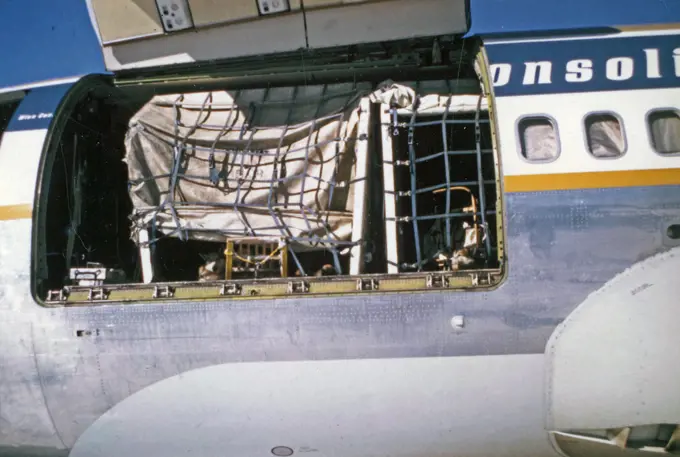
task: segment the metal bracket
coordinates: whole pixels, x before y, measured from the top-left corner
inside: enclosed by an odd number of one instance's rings
[[[92,301],[107,300],[109,296],[109,291],[108,291],[104,288],[91,288],[88,292],[88,301]]]
[[[492,278],[491,273],[485,273],[487,274],[481,276],[477,273],[471,273],[470,276],[472,286],[489,285],[493,284],[492,283]]]
[[[358,291],[374,291],[379,289],[379,281],[376,279],[358,279],[356,287]]]
[[[50,302],[57,301],[59,302],[67,300],[69,296],[69,292],[67,289],[63,288],[59,290],[49,290],[47,293],[46,301]]]
[[[161,287],[155,286],[154,291],[151,297],[155,299],[160,298],[170,298],[174,297],[175,291],[173,287],[167,286]]]
[[[392,121],[392,136],[398,136],[399,134],[399,125],[397,117],[397,112],[396,108],[393,108],[389,111],[391,111]]]
[[[296,282],[288,282],[287,289],[287,293],[291,294],[298,293],[305,293],[309,292],[309,284],[304,281],[300,281]]]
[[[431,274],[426,276],[426,288],[445,288],[449,287],[449,282],[448,278],[444,275],[433,275]]]
[[[242,289],[241,285],[237,284],[225,284],[221,287],[220,291],[220,295],[223,296],[228,296],[241,295],[242,293]]]

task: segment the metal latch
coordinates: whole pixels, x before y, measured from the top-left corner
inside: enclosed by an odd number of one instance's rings
[[[220,291],[220,295],[222,296],[226,296],[241,295],[242,291],[242,289],[241,285],[237,284],[225,284],[221,287]]]
[[[88,301],[108,300],[109,292],[104,288],[91,288],[88,292]]]
[[[492,283],[492,278],[490,273],[486,273],[485,277],[484,275],[480,276],[479,274],[475,273],[470,275],[472,286],[489,285]]]
[[[161,287],[155,286],[154,291],[151,297],[155,299],[160,298],[170,298],[174,297],[175,291],[173,287],[167,286]]]
[[[65,288],[63,288],[59,290],[49,290],[47,293],[46,301],[50,302],[55,301],[65,301],[67,300],[69,296],[69,291]]]
[[[431,274],[426,276],[426,288],[445,288],[449,287],[449,282],[448,278],[444,275],[433,275]]]
[[[374,279],[370,278],[372,279],[358,279],[357,281],[357,285],[356,287],[358,291],[365,291],[378,290],[379,288],[379,281],[376,279]]]
[[[309,285],[304,281],[299,281],[295,282],[288,282],[287,289],[287,293],[291,294],[298,293],[307,293],[309,290]]]

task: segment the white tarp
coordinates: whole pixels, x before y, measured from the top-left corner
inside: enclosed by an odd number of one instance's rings
[[[126,162],[128,166],[133,213],[133,236],[136,240],[138,232],[154,226],[159,236],[183,236],[199,240],[222,241],[228,236],[285,236],[300,248],[329,247],[317,243],[323,239],[348,243],[351,238],[354,218],[366,216],[352,214],[354,186],[361,179],[356,179],[356,138],[360,123],[369,123],[369,113],[359,110],[360,99],[367,96],[372,103],[395,103],[402,109],[413,109],[416,93],[413,88],[387,81],[371,94],[369,85],[345,84],[165,95],[154,97],[131,118],[126,139]],[[472,111],[478,108],[479,95],[428,94],[418,99],[418,111]],[[482,100],[481,109],[487,109],[486,100]]]
[[[388,80],[378,86],[376,90],[368,96],[371,103],[379,103],[398,108],[398,115],[409,114],[413,111],[416,100],[418,115],[439,114],[447,109],[450,113],[473,112],[479,109],[483,111],[488,111],[488,103],[486,98],[479,95],[455,94],[448,93],[449,87],[445,84],[436,85],[431,83],[432,89],[440,89],[437,93],[417,94],[413,86],[418,83],[411,83],[407,85],[398,84]],[[471,84],[467,84],[463,81],[462,88],[469,89]]]
[[[178,236],[178,227],[191,239],[223,241],[225,236],[285,236],[306,247],[315,246],[315,237],[347,241],[351,237],[356,135],[359,122],[367,122],[368,113],[359,113],[360,88],[349,85],[334,85],[260,89],[231,93],[227,91],[156,96],[131,118],[126,139],[126,157],[131,185],[130,193],[134,208],[133,237],[139,229],[147,229],[153,221],[160,235]]]

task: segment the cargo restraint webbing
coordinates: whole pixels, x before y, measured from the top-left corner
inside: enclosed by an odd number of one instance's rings
[[[316,105],[312,119],[306,122],[291,123],[296,106],[311,100],[297,98],[298,87],[293,88],[293,95],[291,100],[268,100],[269,88],[261,101],[249,103],[244,121],[239,126],[239,115],[233,116],[239,107],[236,102],[240,92],[236,94],[232,104],[221,104],[213,100],[213,93],[208,93],[200,105],[186,100],[184,94],[177,96],[171,104],[174,112],[173,131],[169,137],[142,118],[137,120],[138,132],[153,138],[157,143],[170,145],[173,151],[170,173],[152,173],[131,180],[131,186],[155,183],[160,179],[168,179],[168,191],[158,206],[136,205],[135,211],[138,217],[144,216],[151,226],[152,236],[150,240],[139,245],[152,245],[165,236],[176,234],[185,241],[201,229],[183,224],[179,213],[184,209],[200,207],[209,210],[229,210],[240,219],[242,227],[236,230],[221,230],[223,237],[256,236],[265,229],[270,237],[274,230],[288,243],[288,249],[301,274],[305,272],[291,244],[302,243],[313,249],[323,249],[331,252],[336,273],[342,274],[340,260],[341,251],[346,251],[358,242],[341,238],[331,227],[329,219],[337,211],[330,207],[339,188],[344,189],[353,184],[353,177],[339,181],[338,174],[342,154],[346,154],[356,139],[349,135],[350,116],[359,116],[358,109],[349,110],[348,106],[355,106],[364,94],[355,86],[343,92],[331,91],[324,85],[320,95],[315,96]],[[265,150],[252,151],[251,146],[259,133],[272,127],[258,125],[258,116],[266,109],[287,109],[276,147]],[[225,191],[236,197],[231,201],[186,200],[181,185],[188,182],[203,186],[215,186],[220,178],[225,184]],[[207,154],[206,175],[189,170],[183,162],[194,158],[197,154]],[[296,207],[304,228],[296,233],[286,223],[281,213]],[[305,144],[295,147],[285,143],[290,130],[307,128]],[[246,212],[266,212],[271,224],[254,227],[249,223]],[[238,134],[238,141],[245,145],[237,150],[219,147],[220,140],[230,134]],[[299,181],[298,198],[289,194],[284,202],[279,197],[281,187],[292,181]],[[264,187],[269,190],[265,202],[248,203],[248,197],[254,187]],[[287,158],[297,154],[296,161],[302,161],[301,171],[285,176]],[[158,229],[158,216],[168,212],[175,226],[172,231]],[[315,206],[309,204],[309,193],[318,194],[322,186],[327,196],[326,201]],[[209,146],[193,140],[192,135],[200,131],[205,138],[206,131],[215,133]],[[258,163],[268,160],[272,170],[268,178],[257,174]],[[211,114],[224,110],[229,114],[221,125],[209,122]],[[193,123],[185,123],[182,115],[193,110],[199,112]],[[333,124],[334,135],[320,138],[320,129]],[[333,152],[328,162],[322,156],[320,166],[318,157],[320,149]],[[168,101],[154,99],[150,104],[161,108],[170,106]],[[337,106],[339,100],[343,102],[339,108],[321,113],[323,107],[333,104]],[[334,172],[329,176],[323,176],[323,166],[329,166]],[[224,163],[222,174],[217,172],[216,163]]]
[[[482,149],[481,125],[490,123],[488,119],[481,119],[483,95],[479,95],[476,106],[474,119],[454,119],[450,112],[451,96],[443,108],[443,114],[440,119],[417,121],[418,116],[431,118],[432,114],[418,114],[419,101],[417,96],[408,122],[398,123],[397,108],[390,107],[394,133],[398,133],[398,127],[406,128],[408,132],[408,162],[401,165],[409,165],[410,190],[397,192],[397,197],[410,197],[411,216],[397,217],[397,222],[406,223],[411,222],[413,229],[413,238],[416,256],[416,262],[412,264],[402,263],[401,268],[421,270],[430,259],[423,258],[419,222],[444,219],[446,228],[445,241],[447,250],[452,248],[452,240],[451,219],[466,217],[481,217],[486,255],[488,259],[492,250],[488,235],[487,215],[495,215],[496,211],[487,207],[485,186],[496,182],[491,179],[484,180],[482,155],[492,153],[492,149]],[[441,125],[443,151],[419,157],[415,147],[416,130],[421,127]],[[444,178],[442,183],[424,187],[417,187],[416,170],[417,165],[444,157]],[[469,186],[478,188],[479,207],[473,212],[453,212],[451,208],[451,193],[459,186]],[[475,135],[475,149],[466,149],[456,150],[450,147],[446,128],[456,124],[473,125]],[[449,157],[475,154],[477,166],[476,180],[452,181],[452,166]],[[445,209],[444,213],[420,215],[418,211],[417,196],[432,191],[445,191]]]

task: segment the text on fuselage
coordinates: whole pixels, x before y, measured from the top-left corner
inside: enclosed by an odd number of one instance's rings
[[[668,75],[662,75],[659,49],[649,48],[644,50],[644,59],[636,59],[628,56],[612,57],[603,62],[595,62],[591,59],[574,59],[567,62],[565,66],[557,75],[568,83],[581,83],[588,82],[596,78],[604,78],[610,81],[627,81],[641,72],[649,79],[661,78]],[[552,84],[555,80],[556,74],[551,61],[547,60],[525,62],[522,75],[522,85],[527,86],[537,84]],[[502,87],[509,83],[513,75],[513,65],[509,63],[497,63],[490,66],[492,79],[494,87]],[[680,47],[674,49],[672,53],[674,76],[680,78]]]

